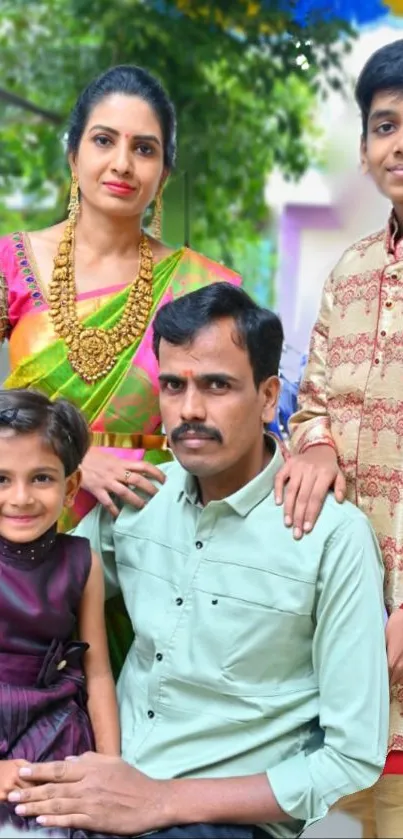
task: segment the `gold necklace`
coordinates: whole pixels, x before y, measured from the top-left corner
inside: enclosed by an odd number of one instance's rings
[[[49,288],[49,313],[56,334],[65,340],[68,347],[68,359],[75,372],[87,383],[92,383],[104,377],[114,366],[120,352],[142,336],[147,326],[152,305],[153,289],[153,255],[147,238],[142,231],[139,246],[139,272],[131,286],[124,312],[119,322],[110,329],[84,327],[78,317],[76,303],[76,291],[74,265],[75,237],[75,223],[69,218],[54,261],[54,268]]]

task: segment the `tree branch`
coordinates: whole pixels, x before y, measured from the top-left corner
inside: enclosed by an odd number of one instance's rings
[[[54,112],[43,109],[31,102],[23,98],[0,87],[0,99],[8,103],[27,111],[31,112],[56,125],[61,125],[65,119],[61,115]]]

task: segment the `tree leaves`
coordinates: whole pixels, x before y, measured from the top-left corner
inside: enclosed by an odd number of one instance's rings
[[[3,204],[13,188],[22,188],[27,199],[21,211],[21,226],[51,223],[63,214],[68,187],[68,169],[64,158],[63,135],[68,114],[80,90],[96,75],[115,63],[134,63],[144,66],[159,77],[178,107],[179,163],[165,193],[164,237],[173,244],[182,244],[184,227],[184,172],[189,173],[191,196],[191,245],[231,262],[239,249],[238,240],[255,240],[268,218],[263,195],[267,174],[278,165],[287,177],[298,177],[312,161],[316,144],[314,92],[328,84],[343,85],[342,60],[354,34],[347,24],[339,22],[298,25],[280,0],[122,0],[35,0],[2,0],[2,23],[0,29],[0,63],[2,87],[61,118],[61,127],[1,99],[0,200]],[[3,231],[10,229],[10,216],[5,210],[2,223]],[[53,186],[54,203],[49,200],[48,182]]]

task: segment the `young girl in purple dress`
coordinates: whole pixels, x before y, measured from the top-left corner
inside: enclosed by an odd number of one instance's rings
[[[0,390],[0,824],[23,822],[6,802],[9,791],[23,784],[17,771],[25,762],[61,759],[95,749],[106,754],[120,754],[120,736],[115,689],[109,661],[104,620],[104,585],[101,565],[86,539],[56,533],[56,526],[63,507],[72,505],[80,485],[80,464],[89,446],[89,435],[84,419],[74,406],[63,400],[52,401],[37,392],[20,390]]]

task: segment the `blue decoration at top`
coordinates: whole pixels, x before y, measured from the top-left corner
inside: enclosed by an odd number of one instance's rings
[[[363,25],[371,23],[390,14],[390,8],[381,0],[283,0],[281,5],[287,13],[291,14],[296,23],[303,26],[318,20],[329,21],[337,19],[358,25]]]

